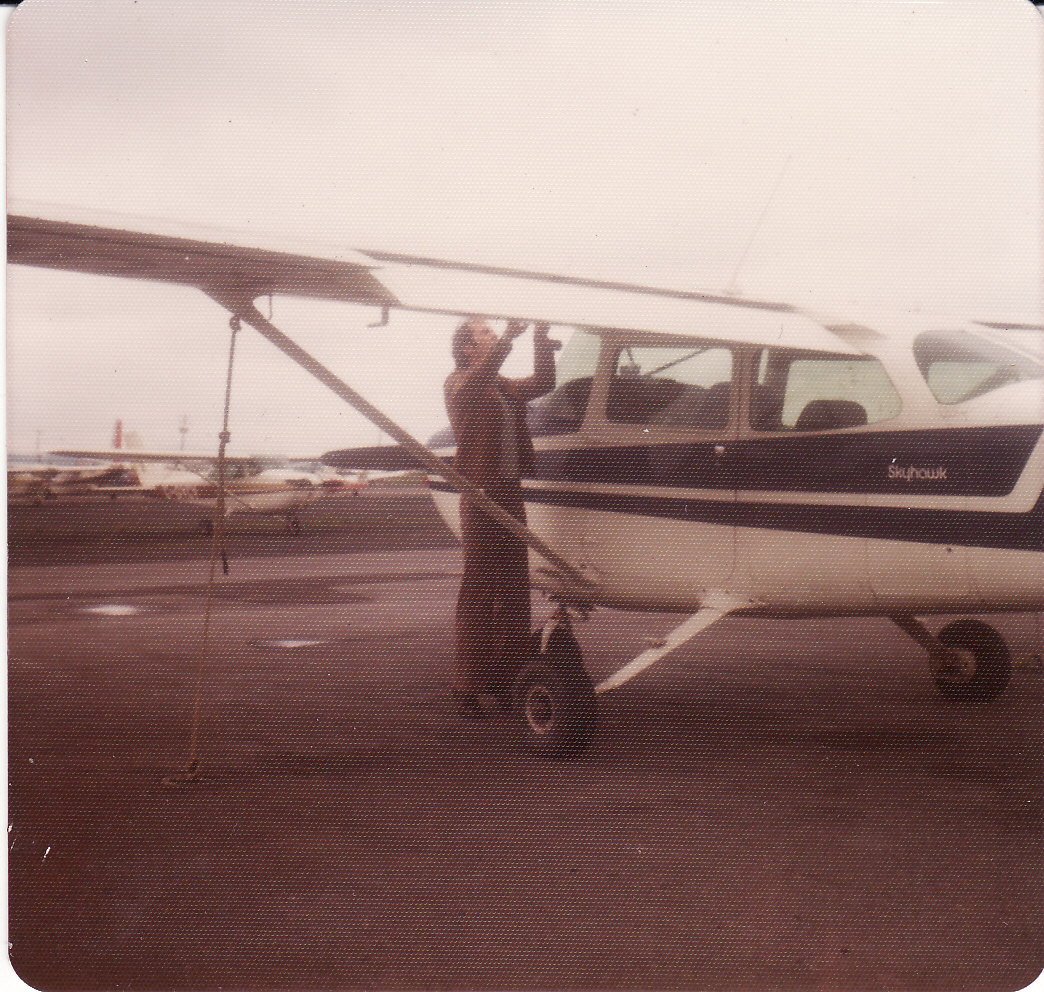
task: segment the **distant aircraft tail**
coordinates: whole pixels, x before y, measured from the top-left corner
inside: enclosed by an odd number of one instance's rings
[[[139,485],[148,490],[158,489],[164,480],[167,472],[163,466],[147,462],[135,462],[132,467],[137,476]]]

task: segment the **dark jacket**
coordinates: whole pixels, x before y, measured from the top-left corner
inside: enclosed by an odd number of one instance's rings
[[[556,384],[552,342],[538,336],[534,340],[534,374],[523,379],[509,379],[499,375],[498,370],[510,351],[512,342],[503,337],[484,359],[451,374],[445,384],[446,406],[457,444],[455,467],[477,486],[485,487],[504,482],[501,473],[501,454],[503,449],[504,405],[496,394],[498,390],[507,400],[507,407],[515,421],[519,476],[533,475],[534,469],[533,446],[526,427],[525,404],[553,389]]]

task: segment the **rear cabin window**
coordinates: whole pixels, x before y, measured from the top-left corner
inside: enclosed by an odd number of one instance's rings
[[[608,420],[619,423],[654,426],[669,430],[718,430],[728,425],[733,363],[732,350],[714,343],[694,344],[683,347],[651,346],[624,346],[619,353],[608,393],[606,412]]]
[[[914,342],[913,351],[915,360],[931,391],[939,404],[950,405],[960,403],[1012,383],[1040,378],[1044,375],[1044,368],[1035,362],[999,346],[964,332],[931,332],[920,335]]]
[[[751,395],[750,424],[753,430],[779,430],[798,431],[831,430],[857,427],[894,418],[901,410],[901,401],[882,364],[872,357],[825,354],[771,348],[763,350]]]
[[[590,396],[592,383],[599,356],[600,340],[599,335],[577,329],[566,343],[556,364],[556,386],[552,392],[530,403],[527,421],[531,436],[541,436],[568,433],[578,430],[582,424]]]

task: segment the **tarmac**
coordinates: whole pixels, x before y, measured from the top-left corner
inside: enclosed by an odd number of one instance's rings
[[[600,726],[589,749],[575,761],[540,761],[525,750],[510,715],[470,723],[456,716],[449,700],[452,613],[460,567],[459,550],[424,499],[368,494],[327,503],[299,538],[257,521],[233,529],[227,576],[218,565],[208,594],[208,546],[191,520],[145,526],[163,507],[11,508],[9,583],[9,934],[11,963],[23,981],[39,989],[472,989],[1015,990],[1029,984],[1044,968],[1042,695],[1039,615],[992,617],[1020,662],[1007,692],[990,706],[956,705],[937,694],[920,649],[883,618],[794,621],[727,618],[625,686],[599,697]],[[576,632],[595,678],[611,673],[678,622],[677,616],[598,610]],[[195,757],[196,777],[175,781]],[[549,606],[534,594],[538,619]]]

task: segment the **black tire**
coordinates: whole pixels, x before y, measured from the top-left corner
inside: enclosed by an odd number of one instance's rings
[[[975,670],[971,678],[963,679],[948,678],[944,675],[936,675],[935,682],[940,692],[947,697],[956,700],[987,702],[997,697],[1008,685],[1012,668],[1009,650],[1002,637],[989,625],[975,619],[962,619],[947,625],[937,635],[937,639],[948,647],[971,652],[975,660]]]
[[[520,716],[524,743],[535,753],[544,758],[564,758],[577,756],[588,746],[597,724],[597,707],[593,685],[583,666],[579,648],[568,631],[556,631],[551,637],[546,654],[539,655],[540,636],[535,637],[534,660],[527,664],[515,679],[512,695],[515,709]]]

